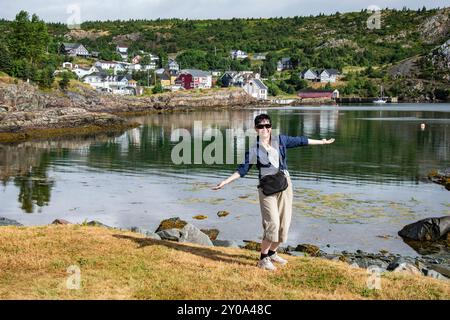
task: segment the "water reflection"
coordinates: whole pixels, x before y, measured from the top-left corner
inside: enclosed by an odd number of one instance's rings
[[[6,187],[11,179],[18,189],[17,197],[23,212],[32,213],[36,208],[50,205],[52,191],[58,183],[58,179],[47,176],[50,167],[85,168],[99,172],[138,173],[144,175],[166,175],[179,176],[188,174],[194,176],[204,175],[218,178],[230,174],[237,164],[189,165],[174,166],[171,160],[171,151],[175,143],[170,141],[170,133],[177,128],[185,128],[192,132],[194,121],[202,121],[204,131],[208,128],[219,129],[223,134],[228,128],[245,130],[253,128],[253,118],[261,112],[268,112],[273,120],[274,127],[289,135],[306,135],[315,139],[335,137],[337,142],[332,146],[289,150],[289,168],[291,175],[302,180],[319,181],[357,186],[362,183],[380,185],[386,184],[409,185],[425,181],[427,172],[433,168],[449,167],[449,138],[450,125],[448,121],[450,109],[435,111],[413,110],[382,110],[342,108],[299,108],[240,110],[229,110],[209,112],[191,112],[155,115],[133,119],[142,125],[119,135],[97,135],[90,138],[39,142],[28,142],[15,145],[0,145],[0,178]],[[426,130],[420,130],[420,122],[427,122]],[[241,143],[235,152],[246,147]]]

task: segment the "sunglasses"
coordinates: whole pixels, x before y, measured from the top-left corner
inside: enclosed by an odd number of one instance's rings
[[[258,129],[262,129],[264,128],[268,129],[272,127],[272,125],[270,124],[260,124],[256,125],[257,130]]]

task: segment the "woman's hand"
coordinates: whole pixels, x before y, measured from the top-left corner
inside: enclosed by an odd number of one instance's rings
[[[322,139],[323,144],[331,144],[336,140],[333,138],[329,139],[328,140],[326,139]]]
[[[227,183],[226,180],[221,181],[217,186],[216,186],[211,189],[213,190],[219,190],[223,188]]]

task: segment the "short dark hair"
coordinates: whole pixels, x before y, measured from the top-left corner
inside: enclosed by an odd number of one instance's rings
[[[255,126],[256,126],[262,122],[264,120],[268,120],[271,125],[271,119],[269,115],[265,114],[261,114],[257,116],[256,116],[254,120],[254,122]]]

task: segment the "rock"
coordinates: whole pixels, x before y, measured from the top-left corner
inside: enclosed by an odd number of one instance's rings
[[[415,263],[415,262],[412,258],[406,257],[401,257],[401,256],[396,258],[388,265],[387,270],[389,271],[393,271],[397,268],[402,264],[409,264],[414,265]]]
[[[207,216],[203,215],[197,215],[193,217],[194,219],[199,220],[203,220],[209,218]]]
[[[408,263],[401,263],[393,270],[391,271],[396,272],[406,273],[414,275],[422,275],[422,273],[415,265]]]
[[[434,270],[427,270],[423,273],[428,277],[429,277],[440,280],[448,280],[448,278],[447,278],[438,272]]]
[[[166,230],[169,229],[182,229],[187,223],[188,222],[184,221],[177,217],[173,217],[175,218],[166,219],[162,221],[155,232],[157,233],[160,231]]]
[[[88,225],[86,226],[102,227],[109,228],[109,229],[113,229],[113,228],[102,223],[98,221],[94,220],[93,220],[91,221],[90,221],[84,224]]]
[[[223,240],[214,240],[212,241],[214,245],[214,246],[223,247],[228,247],[237,248],[239,247],[237,243],[233,241]]]
[[[219,211],[217,214],[218,217],[225,217],[230,214],[228,211]]]
[[[68,221],[63,219],[56,219],[50,224],[59,225],[67,225],[72,224]]]
[[[316,257],[321,255],[321,252],[319,247],[314,245],[308,244],[298,244],[295,250],[296,251],[308,253],[311,257],[312,256]]]
[[[185,242],[197,244],[205,246],[214,246],[209,237],[199,229],[193,225],[188,223],[180,230],[181,232],[181,236],[179,240],[181,242]]]
[[[199,231],[201,231],[207,235],[208,235],[208,236],[212,241],[217,239],[218,233],[219,235],[219,230],[217,229],[202,229]]]
[[[441,39],[447,35],[450,28],[450,9],[446,8],[442,8],[444,9],[439,10],[433,15],[424,20],[421,24],[417,30],[419,30],[422,41],[428,44],[430,44]]]
[[[23,226],[22,224],[14,220],[9,219],[2,217],[0,217],[0,226]]]
[[[442,185],[448,190],[450,190],[450,169],[446,169],[444,170],[432,170],[432,171],[428,173],[428,177],[432,182],[437,183]],[[449,66],[450,66],[450,40],[448,40],[448,63],[445,64]]]
[[[432,264],[434,265],[430,265],[430,268],[435,271],[438,272],[443,275],[449,278],[450,278],[450,266],[448,265],[436,265]]]
[[[401,237],[414,240],[423,241],[435,241],[440,239],[447,234],[450,230],[450,216],[446,216],[438,218],[427,218],[405,226],[398,233]]]
[[[261,244],[257,242],[248,240],[244,240],[245,244],[246,242],[245,246],[241,247],[244,249],[258,251],[260,252],[261,250]]]
[[[172,228],[174,229],[167,229],[159,231],[156,234],[161,238],[159,239],[165,240],[176,241],[180,241],[182,234],[183,233],[179,230],[181,229],[176,229]]]

